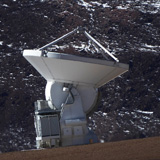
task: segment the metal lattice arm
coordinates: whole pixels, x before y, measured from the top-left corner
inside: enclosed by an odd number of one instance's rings
[[[101,48],[102,48],[102,50],[110,56],[117,62],[119,62],[119,60],[114,56],[105,48],[97,41],[88,33],[85,31],[84,32],[84,33],[88,39],[92,40],[95,44]],[[101,53],[106,60],[107,58],[107,56],[103,53]]]
[[[68,37],[69,36],[73,34],[78,31],[83,32],[87,38],[94,42],[97,46],[98,46],[106,53],[111,57],[117,62],[119,62],[118,58],[117,58],[114,56],[96,40],[88,33],[84,30],[85,29],[81,27],[77,27],[77,28],[70,32],[51,42],[48,44],[47,44],[44,46],[40,48],[39,49],[39,50],[43,50],[49,47],[54,44],[55,44],[61,40]],[[103,57],[107,60],[108,60],[107,56],[103,53],[101,53]]]
[[[43,50],[49,47],[54,44],[55,44],[61,40],[68,37],[69,36],[73,34],[79,30],[79,28],[77,28],[72,31],[68,33],[53,41],[48,44],[47,44],[44,46],[40,48],[39,49],[39,50]]]

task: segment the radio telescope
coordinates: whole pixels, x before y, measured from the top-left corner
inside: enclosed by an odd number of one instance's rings
[[[80,28],[78,28],[48,44],[38,49],[32,50],[24,50],[23,55],[41,75],[45,78],[47,82],[45,90],[45,100],[37,100],[35,103],[35,116],[36,142],[37,148],[53,147],[77,145],[84,144],[94,143],[98,142],[98,138],[92,131],[88,129],[87,125],[86,116],[93,112],[96,106],[99,99],[99,93],[98,88],[102,86],[113,79],[122,74],[128,70],[128,64],[119,63],[119,60],[114,56],[107,50],[88,33]],[[53,52],[47,52],[46,49],[52,45],[78,31],[81,31],[92,41],[98,46],[114,60],[112,61],[104,60],[88,58],[68,54]],[[104,59],[107,56],[103,53]]]

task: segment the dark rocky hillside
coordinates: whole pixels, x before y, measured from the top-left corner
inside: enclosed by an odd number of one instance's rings
[[[88,118],[89,125],[97,134],[101,142],[106,141],[113,141],[127,139],[150,137],[160,135],[160,83],[159,79],[160,75],[160,2],[155,0],[149,1],[129,1],[117,0],[119,1],[102,0],[98,1],[82,0],[54,0],[50,1],[40,0],[1,0],[0,3],[0,152],[4,152],[34,148],[35,146],[35,135],[33,119],[34,117],[34,102],[38,99],[44,99],[44,91],[46,82],[37,72],[22,56],[22,50],[28,49],[38,48],[70,31],[74,29],[78,26],[86,27],[88,32],[120,60],[121,63],[130,63],[130,68],[129,72],[113,80],[100,89],[102,93],[102,99],[96,112],[92,116]],[[88,39],[81,34],[76,34],[49,49],[64,52],[97,58],[101,58],[99,51]]]

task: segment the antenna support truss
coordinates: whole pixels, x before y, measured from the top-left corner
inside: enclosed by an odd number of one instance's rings
[[[96,40],[87,32],[85,31],[83,27],[77,27],[77,28],[70,32],[51,42],[40,48],[38,49],[40,50],[44,50],[52,45],[53,45],[62,40],[73,34],[77,32],[77,33],[79,32],[83,32],[86,37],[92,41],[98,46],[106,53],[113,59],[117,62],[119,62],[118,58],[117,58],[104,47]],[[103,53],[101,53],[103,57],[107,60],[107,56]]]

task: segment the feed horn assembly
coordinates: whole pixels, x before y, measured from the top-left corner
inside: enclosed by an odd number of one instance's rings
[[[99,93],[98,88],[102,86],[113,79],[122,74],[128,70],[128,64],[119,63],[119,60],[114,56],[98,42],[87,32],[81,28],[77,28],[41,48],[33,50],[24,50],[23,55],[41,75],[45,78],[47,82],[45,90],[45,96],[46,100],[37,100],[35,103],[35,118],[36,142],[37,148],[53,147],[66,146],[86,144],[98,142],[98,138],[92,131],[88,129],[87,122],[87,116],[91,114],[94,110],[96,106],[99,99]],[[47,48],[74,33],[84,33],[88,39],[94,43],[104,51],[102,54],[105,60],[89,58],[67,54],[47,51]],[[109,61],[106,56],[107,54],[114,60]]]

